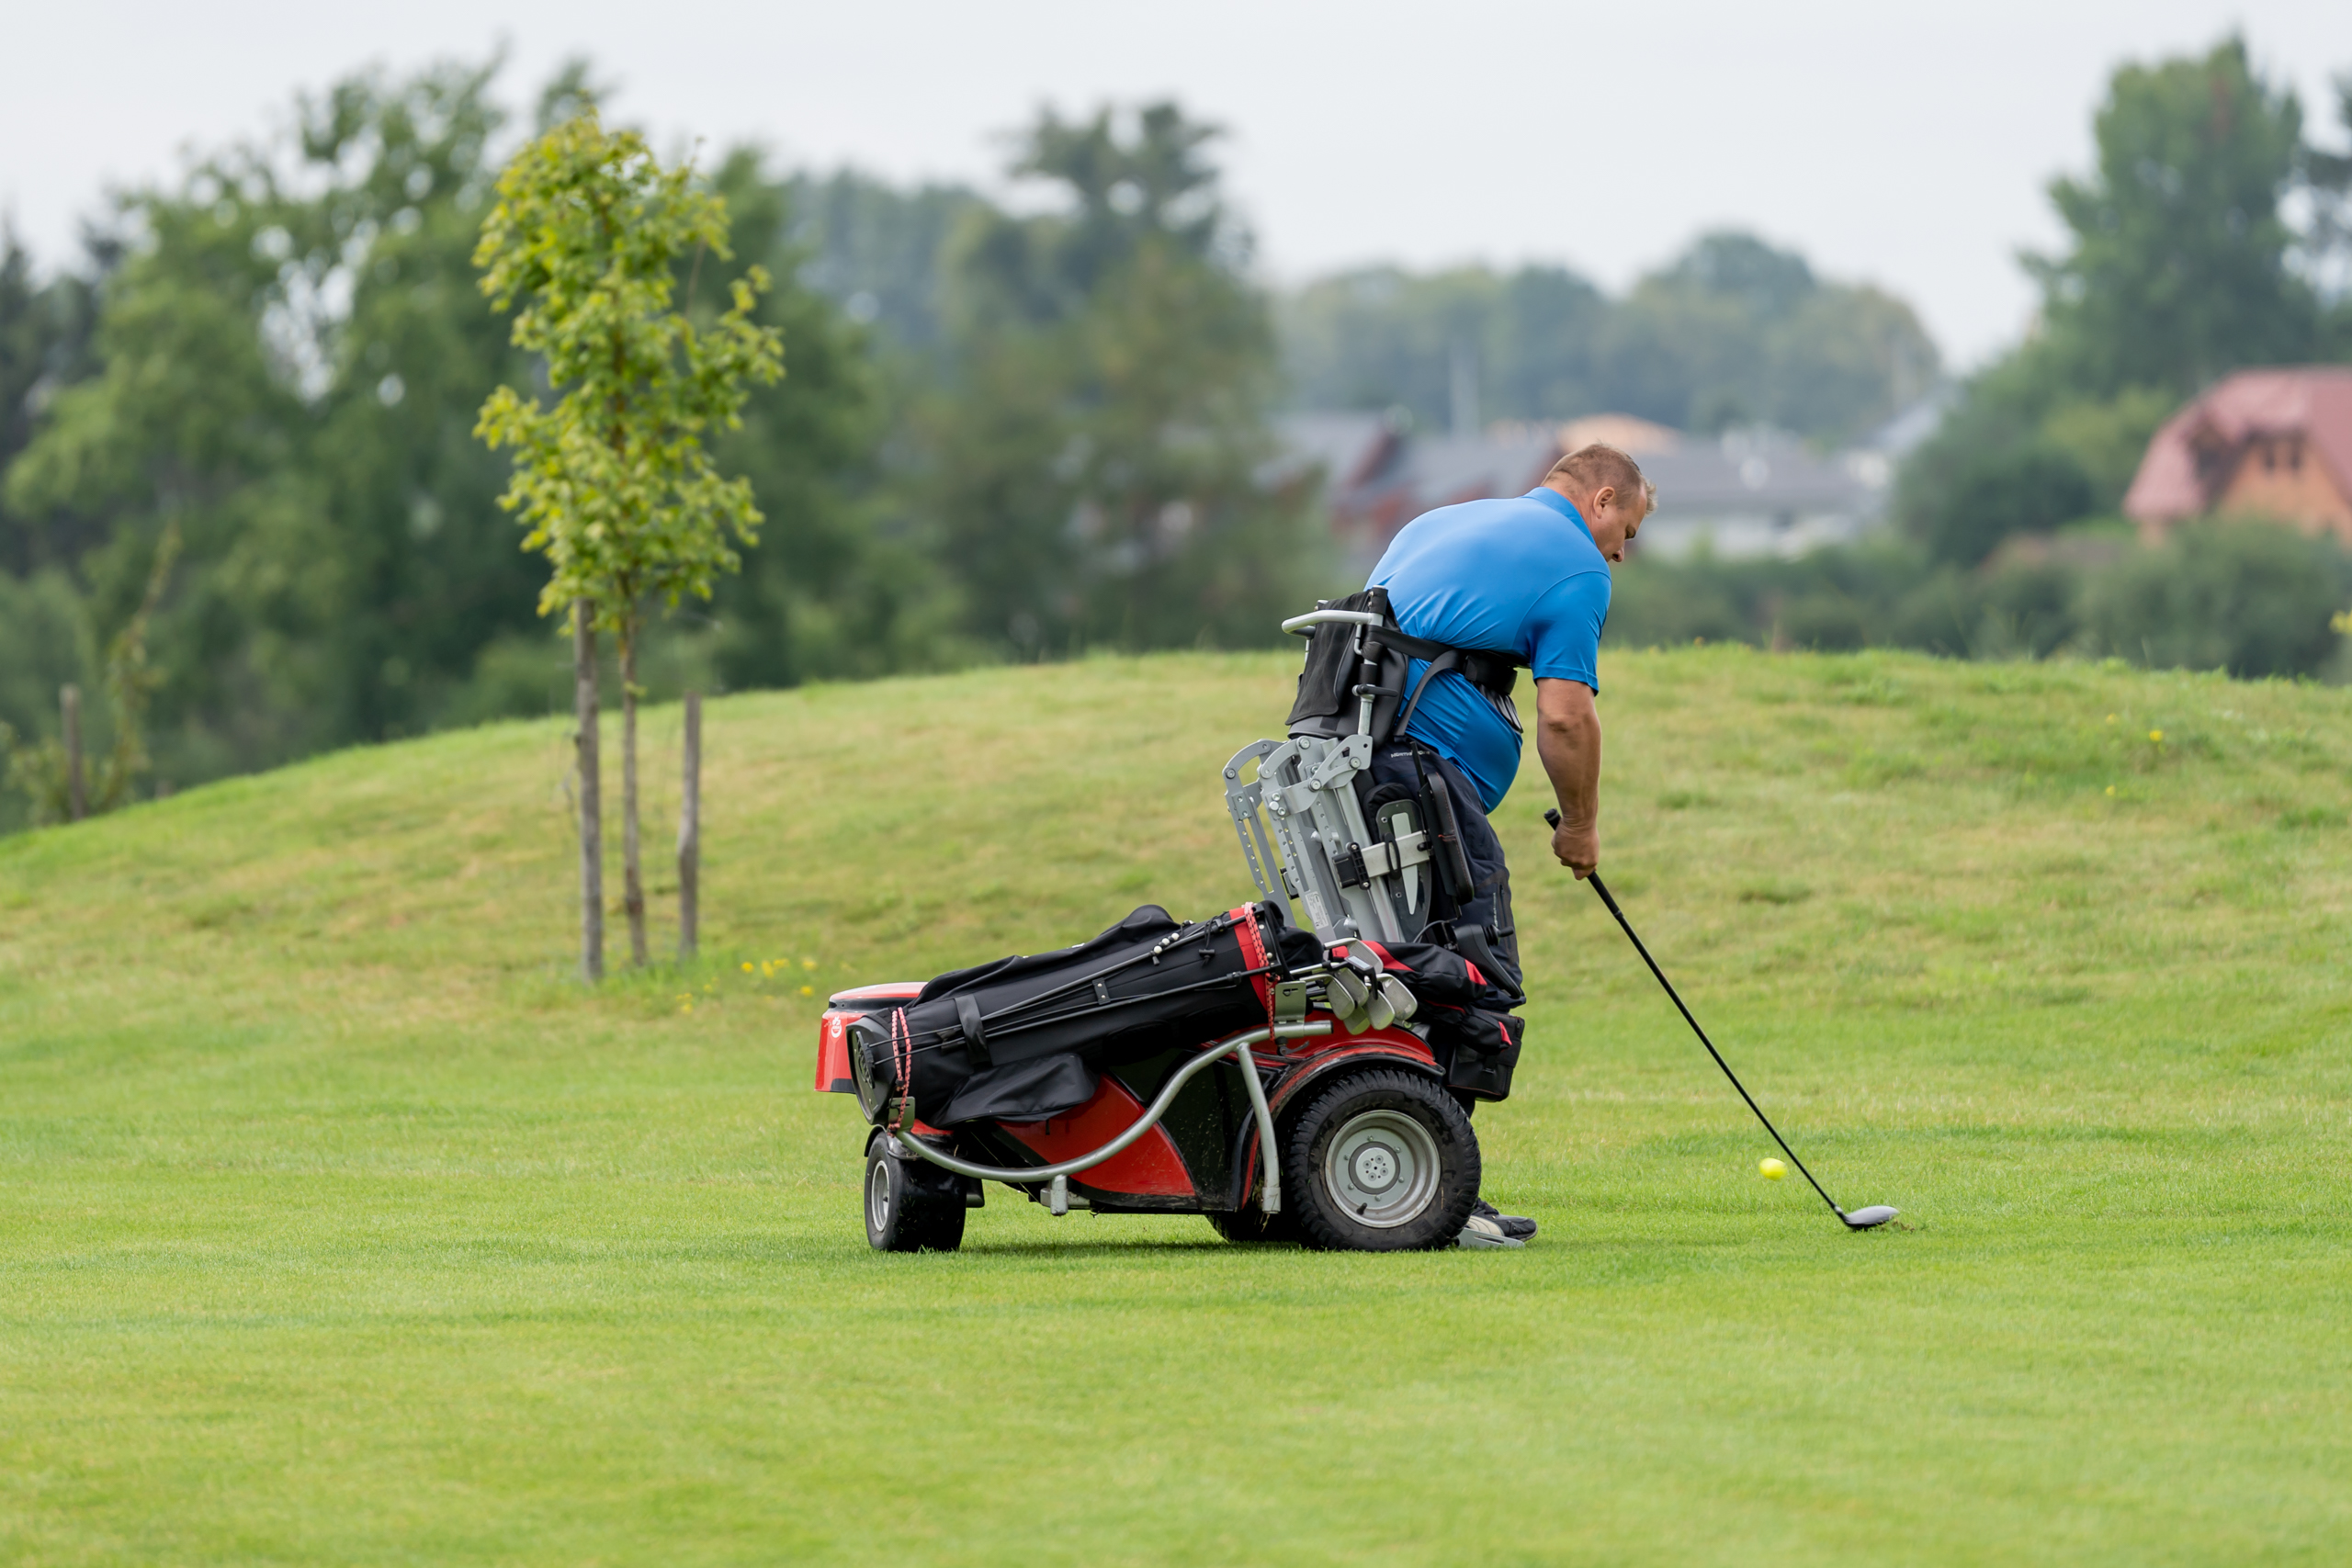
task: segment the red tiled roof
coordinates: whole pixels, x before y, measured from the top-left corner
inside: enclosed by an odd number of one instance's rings
[[[2153,439],[2123,502],[2125,514],[2143,523],[2162,523],[2200,514],[2211,508],[2217,487],[2226,483],[2235,468],[2234,457],[2250,439],[2299,434],[2343,494],[2352,499],[2352,367],[2295,367],[2244,370],[2229,376],[2168,420]],[[2196,450],[2200,444],[2226,452],[2232,458],[2199,473]]]

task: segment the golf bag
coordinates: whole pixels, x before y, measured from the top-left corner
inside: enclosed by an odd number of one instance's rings
[[[852,1030],[852,1071],[871,1077],[879,1094],[860,1093],[871,1110],[905,1092],[918,1119],[942,1129],[978,1120],[1039,1122],[1087,1103],[1096,1092],[1099,1071],[1266,1022],[1273,980],[1293,967],[1317,968],[1324,954],[1312,937],[1289,926],[1280,908],[1257,904],[1204,921],[1181,924],[1158,906],[1145,906],[1089,942],[1045,954],[1012,957],[936,976],[910,1003],[860,1019]]]

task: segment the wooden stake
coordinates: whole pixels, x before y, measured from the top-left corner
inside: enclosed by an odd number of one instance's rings
[[[679,954],[682,961],[695,957],[698,944],[699,790],[702,707],[700,693],[688,691],[684,697],[683,771],[681,809],[677,852],[680,908]]]
[[[623,716],[623,904],[630,939],[632,966],[642,969],[648,962],[644,900],[640,870],[639,799],[638,782],[638,745],[636,666],[636,633],[633,626],[625,626],[620,635]]]
[[[573,605],[576,743],[580,785],[579,814],[582,909],[582,974],[586,982],[600,982],[604,975],[604,904],[601,853],[601,781],[598,737],[600,719],[595,636],[588,601],[580,599]]]
[[[81,721],[81,699],[77,685],[66,684],[61,690],[60,695],[64,745],[66,755],[69,820],[79,822],[87,815]]]

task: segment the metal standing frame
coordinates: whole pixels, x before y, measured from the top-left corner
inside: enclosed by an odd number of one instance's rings
[[[1333,1026],[1328,1020],[1259,1027],[1226,1037],[1179,1067],[1137,1120],[1112,1140],[1085,1156],[1043,1167],[1013,1168],[979,1165],[945,1153],[903,1128],[885,1134],[895,1154],[910,1153],[960,1176],[1024,1185],[1050,1182],[1047,1206],[1057,1216],[1068,1211],[1068,1177],[1113,1158],[1158,1123],[1184,1085],[1209,1065],[1230,1055],[1238,1062],[1259,1131],[1264,1176],[1261,1208],[1270,1215],[1281,1210],[1280,1177],[1272,1117],[1250,1047],[1266,1041],[1326,1035]]]
[[[1401,942],[1418,932],[1430,918],[1428,892],[1433,886],[1429,825],[1416,821],[1410,807],[1386,807],[1377,826],[1366,822],[1354,785],[1370,768],[1374,745],[1369,730],[1373,697],[1366,695],[1356,733],[1338,739],[1297,735],[1285,741],[1259,740],[1235,753],[1223,769],[1227,801],[1250,873],[1265,897],[1296,899],[1309,926],[1328,946],[1353,939]],[[1378,629],[1384,618],[1371,613],[1325,608],[1286,619],[1283,629],[1304,636],[1326,622]],[[1252,761],[1258,764],[1254,777],[1242,776]]]

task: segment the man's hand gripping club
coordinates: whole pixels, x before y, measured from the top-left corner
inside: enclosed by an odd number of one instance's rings
[[[1554,788],[1560,808],[1544,814],[1555,829],[1551,848],[1556,858],[1580,880],[1592,875],[1598,863],[1598,791],[1602,736],[1592,691],[1578,681],[1540,678],[1536,680],[1539,757]]]

